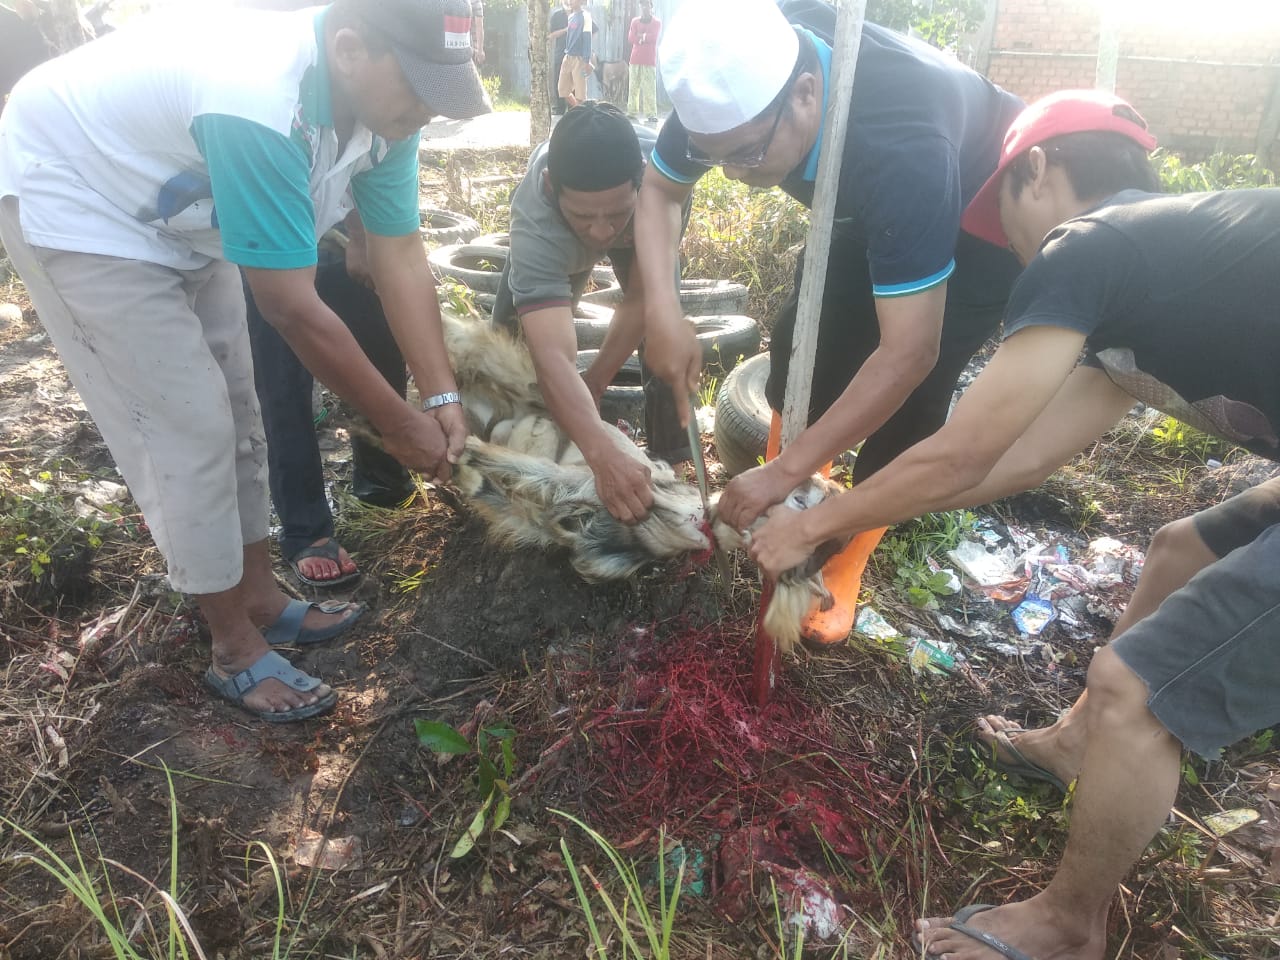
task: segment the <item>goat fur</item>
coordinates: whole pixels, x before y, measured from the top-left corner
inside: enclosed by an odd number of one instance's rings
[[[783,654],[791,653],[800,642],[803,621],[815,606],[822,610],[830,609],[834,601],[823,580],[822,568],[828,559],[844,548],[850,537],[825,541],[804,563],[780,574],[764,618],[764,628],[774,639]],[[775,505],[755,520],[747,531],[741,532],[718,519],[713,505],[713,535],[717,543],[727,549],[746,550],[750,544],[752,532],[760,527],[781,507],[799,510],[808,509],[841,492],[840,485],[818,475],[808,478],[790,492],[782,502]]]
[[[509,549],[566,547],[572,567],[587,581],[627,578],[649,562],[709,549],[711,542],[702,519],[703,507],[697,489],[677,479],[667,463],[652,460],[615,426],[605,424],[610,436],[623,452],[650,467],[654,485],[654,505],[644,520],[631,526],[617,521],[600,502],[592,472],[578,449],[550,418],[538,388],[532,360],[524,346],[503,332],[443,309],[445,339],[472,435],[454,471],[454,483],[485,521],[490,540]],[[785,654],[797,646],[804,617],[816,606],[829,609],[832,599],[821,578],[822,564],[848,540],[823,544],[807,562],[780,576],[763,623]],[[796,487],[780,505],[804,510],[841,491],[838,485],[815,475]],[[743,535],[716,519],[712,504],[714,539],[728,549],[745,549],[750,544],[750,529]],[[753,530],[765,522],[768,512],[752,525]]]

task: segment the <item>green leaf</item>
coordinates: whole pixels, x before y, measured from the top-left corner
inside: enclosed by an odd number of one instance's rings
[[[481,796],[488,797],[493,793],[494,785],[498,778],[498,772],[496,766],[486,757],[480,757],[477,774],[478,780],[478,791]]]
[[[504,777],[509,780],[512,776],[515,765],[515,758],[513,748],[509,739],[502,739],[501,745],[503,761]]]
[[[946,595],[950,595],[956,592],[951,580],[952,573],[942,570],[931,574],[927,579],[925,584],[928,589],[937,594]]]
[[[492,825],[492,830],[497,831],[507,822],[510,814],[511,798],[508,793],[503,792],[495,808]]]
[[[451,858],[457,859],[466,856],[474,847],[479,838],[483,833],[491,798],[485,801],[476,813],[467,829],[455,844],[450,854]]]
[[[506,725],[492,726],[483,728],[484,733],[493,738],[499,740],[508,740],[514,738],[516,732],[513,727]]]
[[[907,589],[908,597],[913,606],[924,608],[933,600],[933,595],[929,590],[919,587],[912,586]]]
[[[458,755],[472,752],[471,746],[459,732],[448,724],[435,721],[415,720],[415,731],[420,745],[434,751],[432,752]]]

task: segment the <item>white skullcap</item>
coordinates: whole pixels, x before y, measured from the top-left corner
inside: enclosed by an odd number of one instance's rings
[[[799,51],[799,37],[772,0],[687,0],[669,20],[658,47],[659,67],[665,89],[685,129],[693,133],[718,135],[754,119],[775,99],[792,74]]]

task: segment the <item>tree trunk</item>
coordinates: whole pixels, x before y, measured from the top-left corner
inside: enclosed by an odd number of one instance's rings
[[[548,49],[548,11],[547,0],[528,0],[530,83],[530,146],[534,146],[549,138],[551,123],[551,107],[549,86]]]

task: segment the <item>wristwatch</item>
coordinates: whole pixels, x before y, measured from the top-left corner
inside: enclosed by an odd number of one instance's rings
[[[450,404],[456,404],[461,402],[459,393],[455,391],[451,391],[432,395],[422,400],[422,410],[427,411]]]

